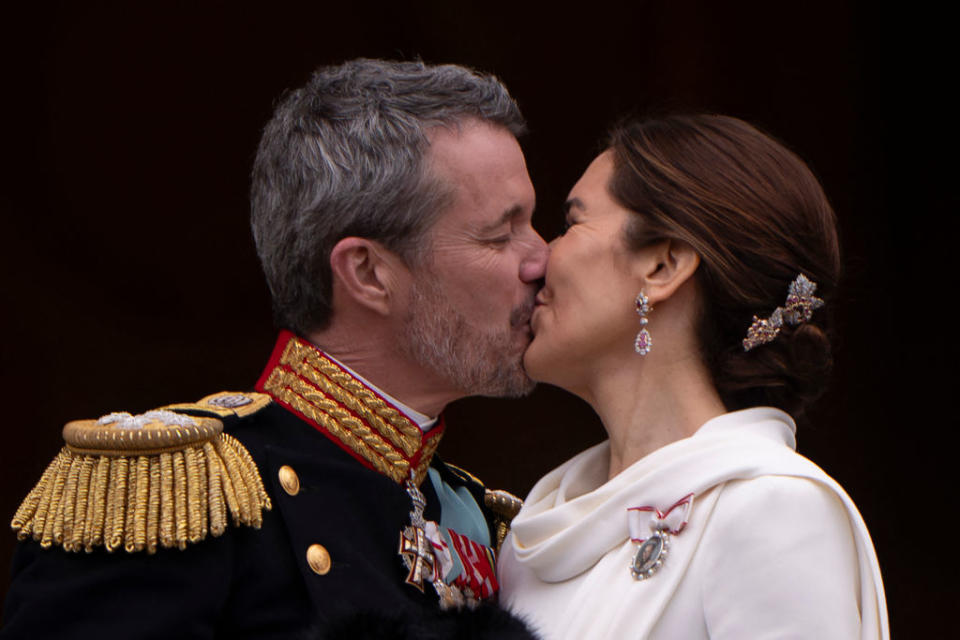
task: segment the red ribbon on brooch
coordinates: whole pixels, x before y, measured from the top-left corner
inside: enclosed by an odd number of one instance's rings
[[[679,534],[686,526],[695,495],[691,493],[682,498],[663,512],[652,506],[645,506],[628,508],[628,526],[632,542],[641,543],[652,533],[658,531],[666,531],[673,535]]]

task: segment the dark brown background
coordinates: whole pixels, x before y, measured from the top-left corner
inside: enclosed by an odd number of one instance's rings
[[[3,91],[2,288],[2,422],[0,514],[9,517],[60,445],[59,429],[68,419],[99,416],[112,410],[142,411],[168,402],[193,400],[216,390],[250,388],[274,341],[268,299],[247,225],[247,176],[259,133],[282,89],[302,84],[315,66],[361,55],[465,63],[499,74],[509,85],[532,125],[524,144],[538,196],[537,225],[546,237],[556,233],[563,197],[596,151],[596,141],[612,118],[632,108],[714,109],[755,121],[791,144],[820,174],[840,216],[848,274],[839,314],[841,333],[833,391],[800,430],[800,448],[848,488],[871,529],[884,572],[894,636],[946,635],[946,609],[957,602],[955,554],[945,522],[958,503],[945,472],[953,463],[954,402],[957,320],[948,310],[957,289],[950,268],[957,226],[955,104],[945,96],[956,78],[944,16],[877,13],[876,5],[847,2],[589,2],[570,8],[533,9],[521,2],[395,2],[349,7],[320,2],[120,2],[46,3],[46,9],[6,9],[2,28]],[[583,403],[545,386],[525,401],[465,400],[451,406],[442,454],[496,485],[522,494],[548,469],[602,438],[602,430]],[[13,542],[13,535],[0,537],[0,571],[6,571]]]

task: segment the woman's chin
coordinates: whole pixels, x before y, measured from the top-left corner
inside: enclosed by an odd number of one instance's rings
[[[524,354],[523,361],[524,368],[528,376],[534,381],[551,383],[551,362],[556,362],[557,359],[544,338],[535,335]]]

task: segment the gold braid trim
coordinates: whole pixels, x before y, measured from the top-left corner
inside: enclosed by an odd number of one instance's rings
[[[326,429],[352,450],[369,462],[379,472],[401,484],[409,475],[409,462],[393,449],[389,445],[376,431],[359,421],[348,425],[357,428],[357,432],[352,431],[324,410],[337,406],[322,394],[293,373],[278,368],[271,373],[264,387],[275,396]]]
[[[16,511],[10,526],[20,539],[32,538],[46,548],[57,544],[67,551],[91,551],[101,547],[111,552],[121,548],[129,552],[155,553],[158,548],[185,548],[206,538],[221,535],[226,527],[227,509],[236,524],[259,528],[262,523],[262,511],[272,507],[257,468],[244,446],[229,435],[219,433],[213,439],[189,444],[177,450],[143,455],[127,450],[106,455],[91,455],[79,452],[72,446],[65,446],[45,470],[40,480]]]
[[[308,381],[312,382],[327,396],[332,398],[336,401],[331,403],[331,409],[336,412],[336,417],[343,422],[349,422],[353,428],[361,427],[365,429],[375,429],[380,439],[387,441],[393,449],[399,449],[408,457],[415,453],[419,445],[420,435],[415,438],[405,437],[392,425],[383,420],[342,388],[333,383],[331,379],[317,371],[313,370],[314,375],[306,376]],[[356,418],[355,414],[361,415],[361,419]],[[369,428],[366,423],[371,424]]]
[[[393,464],[405,463],[405,458],[377,431],[356,417],[340,405],[336,400],[329,397],[294,374],[279,368],[276,372],[280,379],[279,383],[290,390],[322,414],[332,418],[335,423],[336,429],[331,429],[339,435],[344,434],[347,438],[352,440],[357,438],[387,461]]]
[[[292,367],[295,372],[308,380],[323,392],[358,415],[377,431],[381,438],[385,438],[408,457],[413,455],[420,446],[422,431],[408,418],[384,401],[337,365],[319,353],[310,345],[291,339],[284,351],[279,363]]]
[[[395,427],[406,436],[418,442],[422,433],[417,425],[403,414],[334,363],[316,353],[312,353],[309,361],[317,360],[316,369],[328,377],[334,382],[355,396],[358,402],[356,407],[349,404],[350,408],[360,411],[370,410],[384,420]],[[347,401],[353,402],[353,398],[347,397]]]
[[[415,470],[415,484],[420,485],[427,473],[430,463],[435,452],[438,447],[443,434],[441,430],[437,429],[427,437],[422,450],[421,456]]]
[[[292,336],[284,346],[277,365],[266,377],[263,389],[339,440],[342,445],[367,462],[377,471],[402,484],[408,479],[412,464],[416,484],[422,482],[444,431],[439,429],[425,438],[419,426],[312,345]]]

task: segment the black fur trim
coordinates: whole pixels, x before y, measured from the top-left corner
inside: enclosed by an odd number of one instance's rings
[[[537,636],[517,617],[494,604],[484,604],[473,610],[465,609],[456,611],[423,613],[390,613],[378,611],[357,612],[333,621],[313,636],[310,640],[363,640],[367,639],[394,640],[538,640]]]

